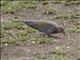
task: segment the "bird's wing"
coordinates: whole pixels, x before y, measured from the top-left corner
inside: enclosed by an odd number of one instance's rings
[[[54,32],[56,28],[55,25],[57,24],[53,23],[51,22],[53,21],[49,21],[37,20],[23,20],[25,21],[20,21],[18,22],[22,22],[30,26],[31,27],[36,29],[40,31],[41,32],[45,32],[46,33],[50,32]],[[54,25],[53,26],[53,24],[54,24]]]
[[[36,29],[39,30],[41,32],[50,33],[54,31],[55,30],[55,26],[54,26],[51,24],[50,24],[45,23],[41,25]]]
[[[27,21],[22,21],[25,23],[33,28],[34,28],[40,31],[41,32],[51,32],[52,31],[54,26],[46,21],[40,20],[25,20]]]

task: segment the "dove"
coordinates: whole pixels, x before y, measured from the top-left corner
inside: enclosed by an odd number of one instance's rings
[[[23,21],[19,20],[15,22],[20,22],[24,23],[33,28],[44,34],[48,36],[52,36],[50,35],[58,33],[63,33],[65,35],[64,27],[61,25],[60,25],[57,23],[53,21],[47,20],[21,20]]]

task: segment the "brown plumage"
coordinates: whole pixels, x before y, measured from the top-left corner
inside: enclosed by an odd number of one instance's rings
[[[56,33],[63,33],[65,35],[64,29],[63,26],[60,25],[53,21],[43,20],[25,20],[21,21],[15,21],[18,22],[22,22],[35,29],[43,33],[44,34],[49,36]]]

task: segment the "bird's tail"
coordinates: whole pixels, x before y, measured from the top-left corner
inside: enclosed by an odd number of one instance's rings
[[[29,20],[12,20],[15,22],[26,23],[26,24],[32,22]]]
[[[32,27],[36,25],[37,24],[36,21],[32,20],[14,20],[14,22],[17,22],[24,23]]]

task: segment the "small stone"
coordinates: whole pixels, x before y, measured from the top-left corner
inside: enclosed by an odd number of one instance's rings
[[[31,42],[35,44],[37,42],[33,41]]]
[[[5,46],[8,46],[8,43],[5,43]]]
[[[71,47],[67,46],[68,49]]]
[[[59,49],[59,47],[56,47],[56,49]]]

